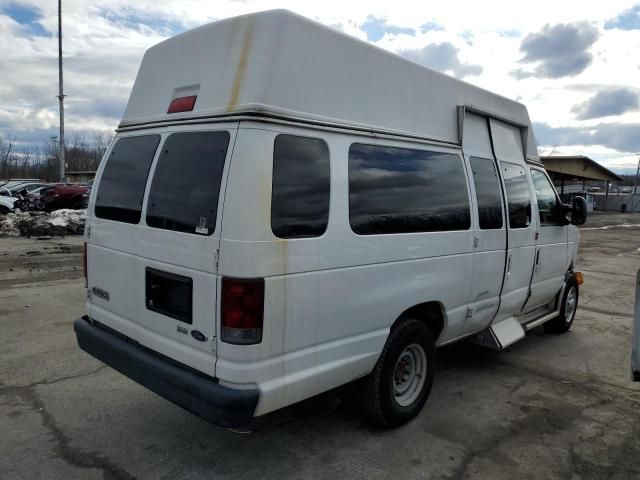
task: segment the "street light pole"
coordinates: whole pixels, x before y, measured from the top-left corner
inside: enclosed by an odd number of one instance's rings
[[[62,42],[62,5],[61,7],[62,0],[58,0],[58,44],[59,56],[58,60],[59,66],[59,93],[58,97],[59,101],[60,127],[59,153],[60,173],[60,182],[65,182],[65,151],[64,128],[64,107],[63,78]]]
[[[640,175],[640,153],[635,154],[639,156],[637,169],[635,178],[633,194],[639,193],[637,191],[639,177]]]

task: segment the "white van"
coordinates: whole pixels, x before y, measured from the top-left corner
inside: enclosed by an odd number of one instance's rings
[[[146,52],[119,129],[101,164],[89,202],[86,233],[87,315],[74,323],[79,347],[146,387],[207,420],[220,425],[235,425],[359,378],[367,416],[378,425],[396,426],[414,417],[426,401],[433,383],[436,347],[467,338],[501,349],[523,337],[525,331],[546,322],[549,332],[568,331],[575,314],[581,275],[574,271],[579,232],[574,225],[585,221],[584,201],[579,199],[573,208],[562,205],[540,161],[525,106],[434,71],[286,11],[269,11],[216,22],[166,40]]]

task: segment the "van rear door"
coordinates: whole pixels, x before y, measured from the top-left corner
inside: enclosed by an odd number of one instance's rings
[[[228,166],[237,130],[237,123],[205,127],[176,127],[119,135],[102,163],[88,209],[87,248],[89,316],[150,349],[210,375],[215,376],[215,347],[217,304],[217,271],[220,237],[221,214]]]

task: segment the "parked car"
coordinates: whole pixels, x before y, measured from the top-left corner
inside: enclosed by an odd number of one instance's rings
[[[13,213],[14,211],[14,206],[16,199],[17,198],[0,196],[0,214],[4,214]]]
[[[427,402],[436,370],[436,348],[467,338],[500,350],[523,338],[526,331],[544,324],[547,333],[566,333],[574,321],[582,275],[577,269],[578,226],[586,220],[586,201],[578,196],[571,207],[562,203],[540,160],[526,106],[439,73],[286,11],[270,11],[224,20],[166,40],[146,52],[116,136],[99,167],[87,210],[86,251],[87,315],[73,322],[79,347],[143,385],[214,424],[235,425],[358,379],[365,416],[376,424],[391,428],[411,420]]]
[[[53,184],[42,189],[39,194],[39,199],[44,210],[49,211],[66,208],[77,209],[83,208],[83,200],[82,196],[87,192],[88,187],[82,185],[70,184]]]
[[[17,183],[7,184],[10,186],[4,186],[0,187],[0,195],[5,196],[16,196],[16,194],[26,191],[28,193],[47,185],[47,183],[39,182],[25,182],[23,183]]]
[[[27,198],[27,205],[28,205],[27,209],[31,211],[41,211],[45,209],[42,200],[42,192],[50,187],[48,185],[35,189],[28,193]]]
[[[0,189],[3,188],[12,188],[17,185],[21,184],[34,183],[47,183],[42,180],[38,179],[8,179],[0,181]]]

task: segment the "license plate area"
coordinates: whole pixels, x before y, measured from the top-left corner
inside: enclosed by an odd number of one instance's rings
[[[147,309],[180,321],[188,324],[192,324],[192,305],[193,281],[191,278],[163,271],[148,267],[146,267],[146,296],[145,303]]]

